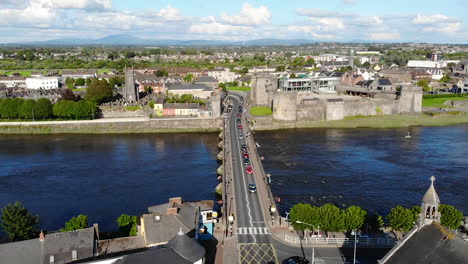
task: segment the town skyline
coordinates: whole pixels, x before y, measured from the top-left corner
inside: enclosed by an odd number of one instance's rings
[[[338,0],[326,2],[297,0],[286,4],[276,1],[231,1],[227,3],[218,3],[214,1],[160,1],[156,2],[137,0],[131,2],[120,0],[82,0],[78,1],[36,0],[24,0],[20,1],[2,0],[0,4],[3,19],[1,23],[2,43],[24,43],[66,38],[80,38],[97,39],[109,36],[122,34],[136,36],[143,39],[212,40],[229,41],[243,41],[259,39],[303,39],[312,41],[355,42],[414,42],[463,44],[468,43],[468,28],[463,13],[468,7],[468,1],[452,0],[442,6],[437,5],[431,1],[416,1],[406,2],[398,0],[387,3],[375,3],[365,0]]]

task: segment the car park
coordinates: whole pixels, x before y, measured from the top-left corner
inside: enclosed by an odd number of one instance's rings
[[[252,193],[256,193],[257,191],[256,185],[254,184],[249,184],[249,192]]]

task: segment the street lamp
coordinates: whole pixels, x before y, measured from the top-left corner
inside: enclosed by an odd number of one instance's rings
[[[313,243],[312,246],[312,264],[315,264],[315,248]],[[311,224],[305,223],[301,221],[295,221],[295,223],[300,224],[302,224],[310,226],[313,228],[313,232],[315,232],[315,226]],[[317,227],[319,234],[320,234],[319,230],[319,226],[317,226],[318,228]]]
[[[353,229],[352,234],[354,233],[355,238],[354,239],[354,251],[353,260],[353,264],[357,263],[356,262],[356,252],[357,236],[357,232],[358,231],[354,230]]]
[[[272,226],[274,223],[274,215],[277,209],[276,209],[275,205],[271,205],[270,208],[270,213],[272,221]]]

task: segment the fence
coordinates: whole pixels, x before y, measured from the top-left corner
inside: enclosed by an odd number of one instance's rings
[[[286,242],[294,244],[298,244],[311,245],[319,247],[354,247],[355,242],[355,238],[316,238],[306,237],[302,238],[298,236],[293,236],[286,234],[284,238]],[[358,238],[356,242],[356,247],[369,247],[373,248],[377,247],[382,248],[392,248],[396,244],[397,240],[389,238]]]

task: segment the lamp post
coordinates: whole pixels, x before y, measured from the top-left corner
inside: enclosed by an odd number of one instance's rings
[[[315,264],[315,248],[313,243],[312,246],[312,264]],[[302,224],[310,226],[313,228],[313,232],[315,232],[315,226],[311,224],[306,223],[299,221],[295,221],[295,223],[300,224]],[[319,226],[316,227],[318,227],[317,229],[319,230]]]
[[[233,224],[235,219],[234,214],[230,214],[228,217],[229,225],[229,229],[231,233],[231,237],[232,235],[232,230]]]
[[[354,233],[354,251],[353,260],[353,264],[357,263],[356,262],[356,252],[357,236],[357,231],[355,230],[351,231]]]
[[[271,214],[272,226],[274,223],[274,214],[275,214],[277,209],[276,209],[275,205],[271,205],[270,208],[270,216]]]

